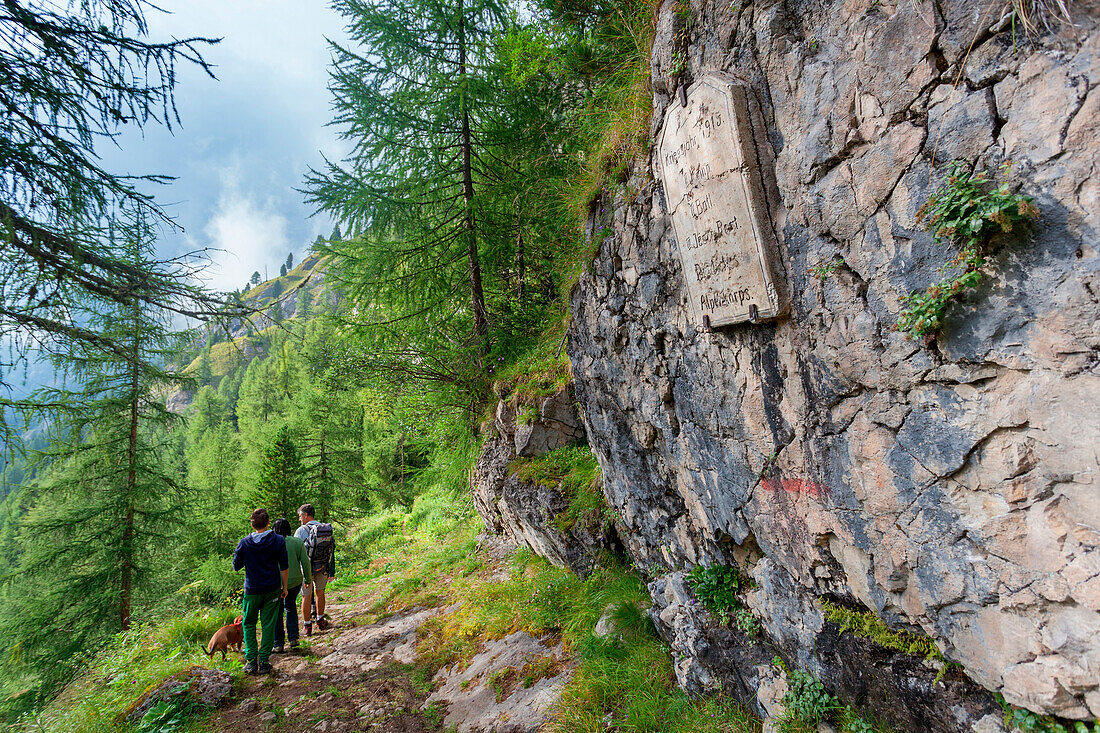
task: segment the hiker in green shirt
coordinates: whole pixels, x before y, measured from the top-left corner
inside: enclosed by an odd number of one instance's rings
[[[299,631],[297,611],[297,597],[303,586],[311,582],[311,565],[304,542],[300,539],[291,535],[291,527],[287,518],[279,518],[273,524],[273,531],[284,538],[288,557],[289,569],[287,594],[284,599],[285,619],[285,631],[282,618],[276,629],[276,635],[273,653],[284,653],[284,639],[291,649],[297,648],[299,644]]]

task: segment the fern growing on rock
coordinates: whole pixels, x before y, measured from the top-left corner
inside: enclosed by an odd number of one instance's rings
[[[915,338],[932,338],[942,329],[947,307],[986,278],[985,269],[1001,235],[1020,233],[1039,213],[1031,197],[1011,192],[1006,182],[989,191],[984,190],[987,177],[984,172],[972,173],[963,163],[955,162],[946,183],[917,211],[917,220],[924,223],[926,230],[931,232],[935,241],[949,241],[959,246],[959,253],[940,269],[941,279],[923,292],[915,292],[903,298],[905,306],[899,316],[897,328]]]

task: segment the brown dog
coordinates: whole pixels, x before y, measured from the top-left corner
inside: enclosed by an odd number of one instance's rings
[[[233,624],[224,626],[214,633],[205,651],[211,658],[215,652],[221,651],[223,661],[225,660],[227,651],[230,646],[234,647],[235,651],[239,652],[243,641],[243,631],[242,626],[243,616],[238,616]]]

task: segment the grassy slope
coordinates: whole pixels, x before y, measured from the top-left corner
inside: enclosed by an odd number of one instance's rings
[[[279,297],[284,297],[306,280],[321,263],[322,257],[316,254],[311,254],[285,275],[271,279],[252,288],[242,294],[243,301],[257,308],[263,308],[273,301],[273,294],[278,283]],[[243,357],[252,353],[248,346],[255,344],[264,344],[266,340],[280,326],[270,326],[251,336],[242,336],[229,341],[221,341],[210,346],[210,364],[212,376],[218,378],[225,376],[238,367]],[[198,369],[201,355],[197,353],[185,368],[186,373],[193,374]],[[316,285],[310,284],[306,289],[314,289]],[[288,322],[295,319],[291,317]]]
[[[238,609],[206,609],[169,620],[156,627],[138,627],[118,636],[110,647],[88,661],[89,672],[69,685],[58,698],[35,715],[26,717],[10,729],[38,733],[129,733],[134,728],[120,721],[120,716],[137,704],[146,692],[160,685],[165,679],[194,665],[219,668],[229,672],[239,681],[241,674],[241,663],[231,654],[223,663],[218,655],[208,659],[202,646],[216,629],[232,620]],[[191,719],[186,726],[173,733],[195,733],[202,730],[201,719]]]

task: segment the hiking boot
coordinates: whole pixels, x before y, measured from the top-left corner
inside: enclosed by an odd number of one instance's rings
[[[248,661],[243,665],[243,670],[245,674],[250,675],[254,675],[258,674],[259,666],[256,660]]]
[[[289,648],[293,650],[299,648],[299,641],[296,639],[289,641]]]
[[[272,652],[274,654],[283,654],[284,652],[284,646],[282,645],[277,645],[273,647]]]
[[[259,664],[256,674],[263,675],[271,674],[273,672],[273,668],[270,663],[265,661],[265,662]]]
[[[304,624],[305,631],[305,635],[309,638],[312,634],[312,624],[308,622]]]

